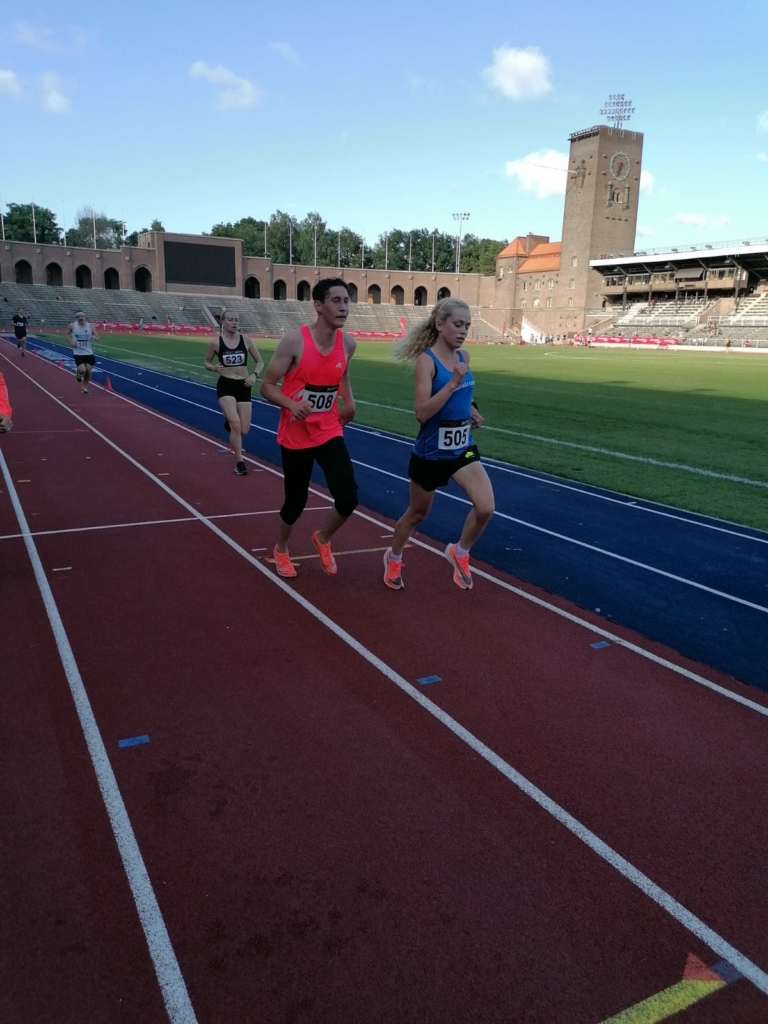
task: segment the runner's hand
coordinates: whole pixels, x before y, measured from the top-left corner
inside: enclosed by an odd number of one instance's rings
[[[256,372],[248,375],[244,382],[247,387],[253,387],[253,386],[258,378]]]
[[[484,420],[482,416],[473,408],[470,416],[471,422],[473,428],[479,428],[483,426]]]
[[[313,408],[310,402],[305,400],[305,401],[294,403],[293,416],[295,420],[303,421],[313,412]]]
[[[454,389],[458,388],[461,384],[468,371],[468,367],[466,363],[458,363],[454,368],[450,383],[454,386]]]
[[[342,427],[353,420],[355,418],[356,410],[354,402],[346,403],[339,411],[339,419]]]
[[[12,420],[8,417],[0,415],[0,432],[4,433],[10,431],[12,427]]]

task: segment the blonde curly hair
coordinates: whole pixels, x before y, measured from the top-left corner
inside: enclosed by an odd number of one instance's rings
[[[439,336],[436,326],[438,322],[442,323],[458,309],[465,309],[469,312],[469,306],[465,301],[449,297],[438,302],[433,308],[428,317],[414,326],[396,346],[393,352],[394,359],[405,362],[414,362],[424,352],[433,346]]]

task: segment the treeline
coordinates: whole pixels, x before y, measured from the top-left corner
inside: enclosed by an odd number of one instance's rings
[[[422,271],[453,272],[457,265],[457,236],[425,228],[395,229],[382,233],[372,246],[360,234],[349,228],[330,229],[318,212],[309,213],[301,220],[278,210],[266,221],[251,217],[215,224],[210,231],[211,236],[242,238],[245,255],[267,257],[275,263]],[[496,256],[507,244],[506,240],[482,239],[468,232],[461,240],[460,270],[467,273],[494,274]]]
[[[56,214],[50,209],[30,203],[26,204],[9,203],[2,213],[4,237],[8,240],[84,247],[100,249],[114,249],[124,245],[138,245],[138,234],[151,230],[163,231],[163,226],[159,220],[153,220],[149,229],[145,228],[125,235],[125,223],[91,207],[82,207],[75,215],[74,225],[65,229],[58,224]]]
[[[349,228],[331,229],[318,213],[310,212],[301,220],[278,210],[267,221],[245,216],[238,221],[214,224],[208,235],[243,239],[244,255],[270,258],[274,263],[421,271],[456,272],[458,260],[458,236],[427,228],[395,229],[382,233],[372,246],[360,234]],[[57,221],[56,214],[48,208],[31,204],[9,203],[2,216],[5,239],[43,244],[63,244],[101,249],[111,249],[138,244],[138,236],[148,230],[164,231],[162,223],[156,219],[146,228],[126,234],[124,223],[88,206],[78,210],[73,225],[65,230]],[[494,274],[496,257],[506,244],[506,240],[487,239],[468,233],[461,238],[460,271],[467,273]]]

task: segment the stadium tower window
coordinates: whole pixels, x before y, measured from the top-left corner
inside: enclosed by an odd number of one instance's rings
[[[50,286],[59,287],[63,286],[63,274],[61,266],[54,261],[46,266],[46,285]]]
[[[527,307],[527,300],[525,299],[524,298],[521,302],[521,309],[526,309]]]
[[[145,267],[138,267],[134,274],[134,282],[135,290],[141,292],[152,292],[152,278],[149,269]]]
[[[552,298],[547,298],[546,303],[546,308],[552,308]]]
[[[554,279],[549,278],[547,282],[547,290],[552,291],[554,288]]]
[[[443,287],[438,290],[437,295],[437,301],[440,301],[445,298],[449,298],[451,294],[449,289],[447,287]]]
[[[368,287],[367,298],[368,304],[381,304],[381,290],[379,286],[375,284],[373,284]]]
[[[390,303],[394,305],[404,305],[404,289],[399,285],[395,285],[391,290]]]
[[[257,299],[260,298],[260,284],[257,278],[252,275],[245,280],[245,297],[253,299]]]
[[[358,303],[358,291],[357,286],[352,282],[347,283],[347,287],[349,295],[349,299],[350,303]]]
[[[578,257],[574,256],[571,261],[571,267],[576,268],[578,264]]]
[[[415,289],[414,298],[414,305],[422,306],[427,304],[427,290],[422,285]]]
[[[309,283],[305,281],[300,281],[297,287],[297,297],[299,301],[309,301],[311,296],[311,289]]]
[[[120,288],[119,275],[116,269],[111,267],[104,270],[104,288],[110,290],[119,290]]]
[[[534,285],[534,290],[536,291],[540,291],[541,289],[541,281],[537,280]]]
[[[287,295],[285,282],[280,279],[275,281],[273,287],[273,299],[281,301],[286,300]]]
[[[538,309],[540,305],[540,301],[537,297],[533,302],[533,308]]]
[[[573,308],[574,306],[574,302],[573,298],[569,298],[568,301],[568,308]]]
[[[33,284],[32,268],[29,262],[25,260],[19,260],[15,265],[15,280],[16,284]]]
[[[575,290],[576,285],[575,278],[571,278],[569,281],[569,290]]]
[[[81,265],[76,268],[75,275],[75,279],[76,287],[84,289],[92,289],[92,274],[90,268],[85,265]]]

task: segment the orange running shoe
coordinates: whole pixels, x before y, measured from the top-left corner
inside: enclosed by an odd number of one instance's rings
[[[319,539],[319,531],[315,531],[312,535],[312,540],[319,553],[321,565],[324,571],[331,576],[337,574],[337,565],[331,550],[330,542],[324,544]]]
[[[277,574],[282,577],[292,578],[297,576],[297,570],[291,561],[288,552],[282,553],[275,548],[273,552]]]
[[[404,583],[402,577],[402,558],[398,561],[394,560],[390,557],[392,549],[388,548],[384,555],[383,561],[384,563],[384,582],[387,587],[395,590],[404,589]]]
[[[473,581],[469,564],[469,554],[461,558],[456,551],[456,544],[450,544],[446,547],[445,554],[446,558],[451,562],[454,567],[454,583],[461,588],[467,590],[471,590],[473,586]]]

